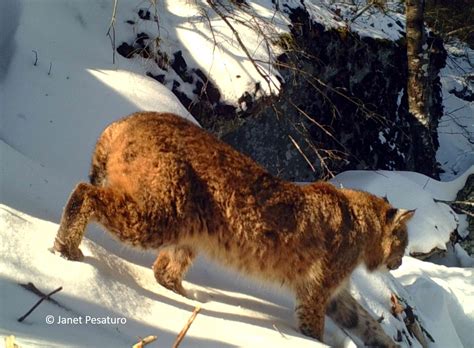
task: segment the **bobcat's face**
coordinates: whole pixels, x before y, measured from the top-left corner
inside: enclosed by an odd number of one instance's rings
[[[387,259],[386,264],[388,269],[391,270],[397,269],[401,265],[402,261],[402,257],[404,256],[405,250],[408,244],[408,236],[407,229],[405,225],[404,225],[397,229],[393,231],[393,239],[390,246],[390,253]]]
[[[387,221],[391,227],[391,231],[388,233],[389,243],[385,244],[388,246],[388,255],[386,258],[385,264],[389,270],[397,269],[401,265],[405,250],[408,244],[408,235],[406,223],[414,214],[414,210],[394,209],[390,209],[387,213]]]

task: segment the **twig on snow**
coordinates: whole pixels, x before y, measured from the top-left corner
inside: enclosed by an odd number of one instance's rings
[[[157,338],[157,336],[153,336],[151,335],[144,338],[143,338],[138,342],[131,347],[134,348],[142,348],[146,345],[156,340]]]
[[[30,283],[22,284],[18,284],[22,287],[26,290],[27,290],[33,293],[39,297],[42,298],[46,297],[47,295],[38,289],[33,283],[29,282]],[[70,311],[70,309],[66,307],[52,298],[47,298],[44,300],[46,300],[67,311]]]
[[[273,328],[280,333],[280,334],[283,338],[287,339],[287,338],[278,327],[274,324],[273,323]]]
[[[112,46],[113,52],[113,64],[115,64],[115,50],[116,52],[115,43],[115,25],[116,19],[117,5],[117,1],[119,0],[114,0],[112,16],[106,36],[110,38]],[[112,30],[112,35],[111,33]]]
[[[181,342],[184,338],[191,325],[199,312],[200,312],[201,308],[200,306],[196,306],[192,314],[188,320],[186,324],[178,335],[172,347],[173,348],[177,348]]]
[[[52,295],[62,290],[63,289],[62,286],[60,287],[46,295],[43,294],[42,298],[24,315],[18,319],[18,322],[21,322],[29,316],[44,300],[48,300]],[[28,283],[31,284],[34,286],[32,283]],[[39,294],[37,293],[36,293],[37,295]]]
[[[5,348],[16,348],[20,347],[15,343],[15,336],[11,335],[10,336],[6,336],[4,342],[5,340]]]
[[[38,52],[36,50],[32,50],[32,51],[35,55],[34,67],[35,66],[37,66],[38,58]]]
[[[448,205],[452,208],[458,213],[460,212],[460,213],[468,215],[472,217],[474,217],[474,213],[468,210],[466,210],[473,207],[474,207],[474,202],[468,201],[451,201],[436,199],[434,199],[435,202],[444,203]],[[464,207],[464,205],[468,209],[462,208],[460,207]]]

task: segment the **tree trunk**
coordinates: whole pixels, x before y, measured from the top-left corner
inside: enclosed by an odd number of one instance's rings
[[[429,110],[429,105],[431,90],[428,73],[429,59],[424,26],[424,0],[406,0],[405,4],[406,8],[406,28],[407,48],[408,70],[408,84],[407,88],[409,112],[414,118],[414,125],[412,129],[413,149],[413,157],[415,170],[432,177],[438,177],[434,145],[432,137],[432,122]]]

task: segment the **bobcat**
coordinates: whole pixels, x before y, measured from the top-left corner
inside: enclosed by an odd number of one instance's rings
[[[385,200],[365,192],[336,188],[329,183],[319,182],[301,186],[274,177],[252,160],[185,119],[169,113],[139,112],[110,124],[99,138],[93,156],[89,183],[79,183],[74,189],[65,207],[53,248],[69,260],[81,260],[83,255],[79,247],[87,225],[91,220],[98,222],[122,241],[146,249],[161,250],[153,266],[156,279],[163,286],[186,297],[182,279],[198,252],[206,254],[210,259],[262,280],[280,284],[293,292],[297,300],[296,312],[300,330],[306,335],[323,340],[325,312],[344,328],[354,329],[366,345],[392,347],[397,346],[374,319],[352,298],[345,285],[353,269],[362,262],[371,271],[384,267],[395,269],[400,265],[407,243],[406,221],[413,215],[413,211],[395,209]]]

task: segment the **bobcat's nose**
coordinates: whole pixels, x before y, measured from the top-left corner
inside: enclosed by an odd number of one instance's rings
[[[394,270],[400,267],[402,263],[402,259],[400,258],[398,259],[397,259],[387,263],[387,268],[390,270]]]

